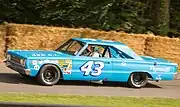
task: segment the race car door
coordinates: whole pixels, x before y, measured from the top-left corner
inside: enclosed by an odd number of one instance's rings
[[[106,56],[102,54],[105,52],[105,46],[98,46],[103,49],[100,57],[96,57],[80,55],[81,56],[74,57],[73,62],[71,77],[72,80],[108,80],[112,75],[112,63],[110,58],[104,57]]]
[[[134,61],[132,57],[129,56],[123,52],[112,47],[110,47],[111,57],[113,58],[112,63],[113,69],[112,73],[113,71],[113,76],[112,81],[116,81],[127,82],[128,79],[130,74],[130,70],[131,72],[133,68],[137,68],[136,66],[138,65],[134,65],[133,62]]]

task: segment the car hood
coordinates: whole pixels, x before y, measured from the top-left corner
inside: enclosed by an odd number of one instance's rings
[[[52,51],[42,50],[8,50],[7,53],[13,55],[25,58],[34,57],[66,57],[71,56],[71,55],[56,51]]]

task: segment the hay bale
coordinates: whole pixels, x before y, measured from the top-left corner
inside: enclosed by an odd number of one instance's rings
[[[56,49],[60,45],[66,41],[70,38],[74,37],[78,37],[79,35],[79,34],[78,30],[74,29],[61,28],[55,27],[39,26],[20,24],[9,24],[8,27],[9,30],[7,38],[8,41],[7,44],[8,49],[36,49],[51,50]]]
[[[145,54],[151,56],[163,58],[169,60],[173,62],[178,63],[179,66],[180,64],[180,40],[179,38],[175,38],[161,37],[155,36],[157,37],[148,37],[146,43],[146,45]],[[179,69],[180,71],[180,66]]]
[[[8,38],[8,42],[7,45],[8,49],[42,49],[49,50],[54,49],[56,48],[67,40],[73,37],[80,37],[82,33],[83,35],[83,37],[90,38],[103,39],[108,40],[112,40],[122,42],[126,44],[134,50],[139,54],[143,55],[144,54],[145,42],[147,35],[141,35],[129,34],[120,32],[116,32],[112,31],[110,32],[93,30],[85,28],[75,29],[71,28],[55,27],[40,26],[21,24],[9,24],[8,27],[9,30],[7,40]]]
[[[140,55],[144,55],[145,49],[144,51],[145,48],[146,38],[150,36],[148,35],[138,34],[134,34],[120,33],[120,36],[118,38],[114,38],[117,40],[126,44],[130,47],[137,53]]]
[[[6,30],[6,26],[4,25],[0,25],[0,60],[1,62],[4,58],[5,46],[5,40]]]
[[[131,48],[137,53],[141,55],[144,55],[144,51],[145,47],[146,38],[150,36],[149,35],[137,34],[130,34],[122,32],[118,32],[112,31],[108,32],[102,31],[89,30],[85,30],[83,33],[89,38],[94,38],[98,39],[111,40],[121,42],[127,45]]]

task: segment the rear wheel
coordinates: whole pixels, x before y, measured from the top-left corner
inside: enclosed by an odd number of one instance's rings
[[[37,81],[38,80],[40,84],[48,86],[51,86],[55,84],[59,81],[61,75],[59,69],[54,65],[44,65],[41,69],[37,77]]]
[[[128,82],[130,86],[131,87],[136,88],[140,88],[145,86],[148,82],[148,77],[146,73],[142,73],[134,72],[136,73],[132,73],[129,78]]]

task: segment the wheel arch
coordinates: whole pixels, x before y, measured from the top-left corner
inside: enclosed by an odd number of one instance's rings
[[[148,79],[153,77],[146,71],[134,71],[136,72],[131,72],[128,79],[128,83],[130,87],[135,88],[139,88],[143,87],[148,83]],[[137,81],[133,79],[135,74],[137,75],[138,74],[139,75],[140,73],[141,77],[139,81],[139,78]]]
[[[61,75],[60,79],[63,79],[63,75],[62,70],[57,64],[50,63],[46,63],[46,64],[41,65],[40,70],[39,68],[37,75],[36,73],[36,77],[40,72],[41,69],[46,65],[51,65],[57,67],[60,73],[60,77]]]
[[[147,78],[153,79],[152,75],[147,71],[134,71],[130,73],[129,77],[130,79],[131,74],[134,73],[144,73],[149,77]]]

